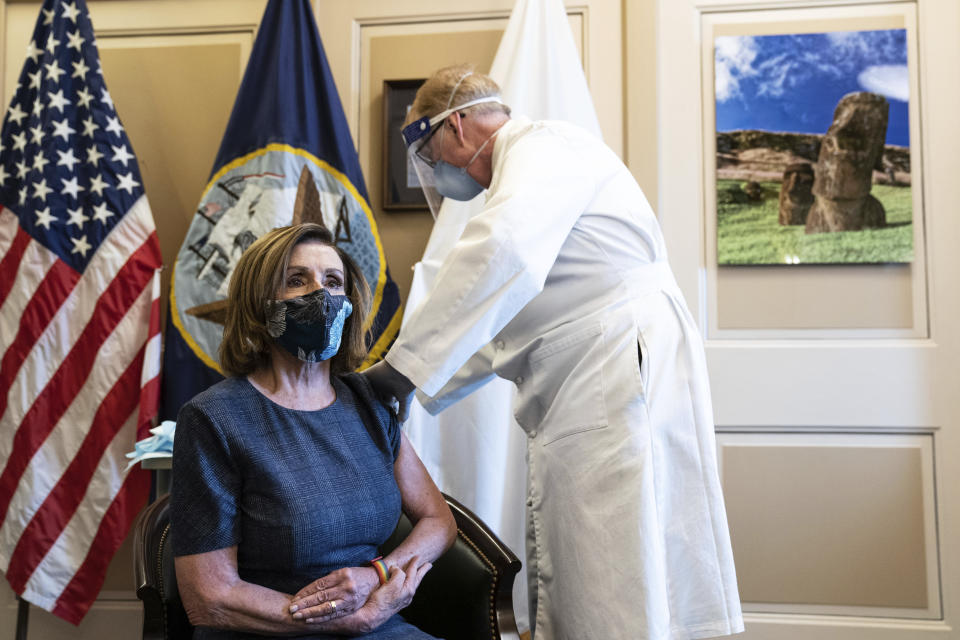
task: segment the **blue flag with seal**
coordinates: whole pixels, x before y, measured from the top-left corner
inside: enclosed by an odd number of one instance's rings
[[[401,321],[398,289],[390,277],[353,142],[308,0],[269,0],[208,184],[174,265],[164,354],[162,417],[173,419],[183,402],[223,378],[217,359],[230,275],[241,253],[267,230],[291,224],[298,182],[302,169],[307,168],[321,196],[322,223],[334,234],[337,244],[359,264],[374,295],[369,324],[372,345],[365,366],[379,360],[394,339]]]

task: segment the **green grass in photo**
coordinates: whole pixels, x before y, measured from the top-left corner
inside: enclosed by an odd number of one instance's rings
[[[743,191],[744,182],[737,180],[717,180],[718,233],[718,263],[723,265],[814,263],[910,263],[913,259],[912,197],[910,186],[874,185],[871,193],[884,205],[888,227],[884,228],[806,235],[803,225],[781,226],[778,220],[780,182],[762,182],[763,199],[751,202]]]

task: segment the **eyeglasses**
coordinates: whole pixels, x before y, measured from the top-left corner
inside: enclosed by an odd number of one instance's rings
[[[430,132],[424,139],[415,152],[418,158],[424,162],[428,166],[433,169],[439,160],[435,160],[428,155],[426,151],[431,139],[440,129],[444,128],[446,119],[439,121],[439,126],[430,131]],[[459,111],[455,112],[461,120],[468,115]]]
[[[416,156],[427,165],[431,169],[435,167],[437,161],[432,159],[427,152],[427,148],[429,145],[430,141],[437,131],[442,128],[443,123],[441,122],[439,127],[433,129],[424,139],[415,152]]]

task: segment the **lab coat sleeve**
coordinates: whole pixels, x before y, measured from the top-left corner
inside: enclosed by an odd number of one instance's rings
[[[421,405],[432,415],[436,415],[449,406],[466,397],[492,380],[496,376],[492,369],[492,364],[494,349],[492,345],[488,343],[469,359],[434,396],[429,396],[418,390],[417,397]]]
[[[466,361],[484,345],[491,341],[540,290],[568,234],[597,191],[593,168],[571,141],[547,129],[537,129],[522,136],[502,152],[485,209],[469,221],[460,239],[443,262],[433,287],[404,325],[386,360],[426,394],[434,397]]]

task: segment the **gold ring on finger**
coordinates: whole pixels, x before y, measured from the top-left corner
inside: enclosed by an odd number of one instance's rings
[[[336,612],[337,605],[335,600],[331,600],[329,604],[330,604],[331,608],[331,612],[334,613]]]

